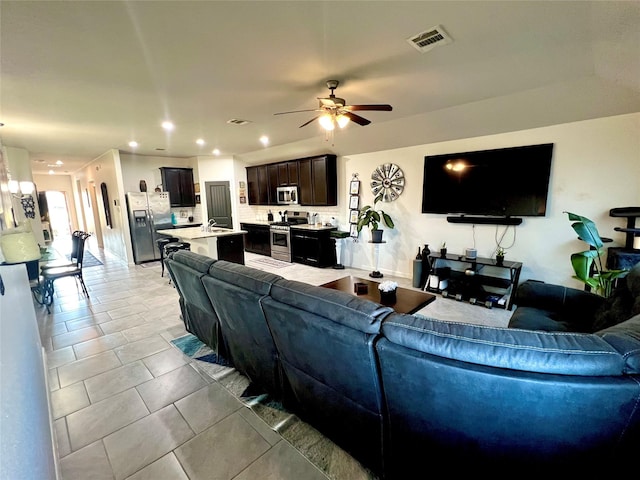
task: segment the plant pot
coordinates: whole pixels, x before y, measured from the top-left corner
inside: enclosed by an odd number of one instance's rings
[[[379,229],[375,230],[371,230],[371,239],[372,243],[382,243],[382,240],[383,230]]]
[[[384,305],[391,305],[396,303],[397,298],[396,296],[397,290],[393,290],[391,291],[386,292],[384,291],[380,291],[380,303]]]
[[[502,255],[497,255],[496,258],[496,264],[500,266],[503,265],[504,260],[504,256]]]
[[[440,248],[440,254],[441,258],[446,258],[447,253],[447,249],[446,248],[442,248],[441,250]]]

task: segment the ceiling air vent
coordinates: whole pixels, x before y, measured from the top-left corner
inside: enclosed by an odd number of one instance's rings
[[[236,119],[231,119],[226,122],[226,123],[234,125],[245,125],[249,123],[251,123],[250,122],[246,120]]]
[[[422,53],[424,53],[438,46],[450,44],[453,40],[451,38],[445,31],[440,24],[407,39],[407,42],[413,46]]]

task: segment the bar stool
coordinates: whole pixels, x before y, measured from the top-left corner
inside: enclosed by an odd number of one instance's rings
[[[169,243],[179,242],[179,238],[175,237],[164,237],[166,238],[161,238],[156,241],[158,249],[159,249],[161,264],[162,271],[161,275],[163,278],[165,267],[164,263],[165,253],[165,246]]]

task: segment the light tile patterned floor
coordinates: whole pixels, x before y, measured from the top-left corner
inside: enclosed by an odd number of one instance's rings
[[[73,278],[56,280],[56,297],[51,315],[36,305],[42,341],[46,351],[55,431],[63,480],[108,479],[133,479],[245,480],[261,478],[350,480],[372,478],[354,459],[343,455],[340,465],[323,473],[212,376],[200,369],[169,342],[186,333],[180,317],[177,293],[166,277],[161,277],[160,263],[131,267],[94,249],[92,253],[105,264],[84,269],[84,275],[91,299],[83,298]],[[505,325],[510,312],[488,310],[441,299],[419,312],[449,320]],[[367,277],[367,271],[322,269],[293,264],[285,268],[273,268],[272,272],[284,277],[318,285],[348,275]],[[247,265],[269,271],[269,266],[251,261],[259,256],[247,254]],[[402,286],[411,287],[409,279],[394,279]]]

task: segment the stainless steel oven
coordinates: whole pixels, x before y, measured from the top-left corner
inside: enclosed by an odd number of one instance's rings
[[[291,262],[291,249],[290,230],[289,225],[275,224],[270,225],[270,238],[271,256],[272,258],[287,262]]]
[[[286,262],[292,262],[292,253],[290,229],[290,225],[299,225],[308,223],[306,212],[292,211],[287,211],[280,215],[288,220],[284,221],[270,223],[270,237],[271,257]]]

